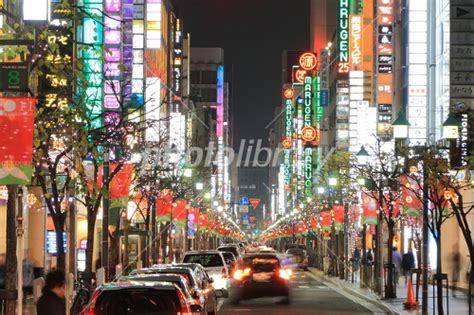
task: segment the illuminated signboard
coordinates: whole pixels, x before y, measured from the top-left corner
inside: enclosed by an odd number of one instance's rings
[[[217,115],[216,128],[216,133],[217,137],[223,137],[224,123],[224,66],[220,65],[219,65],[217,69],[217,102],[216,109]]]
[[[319,106],[325,107],[329,106],[329,57],[328,50],[326,49],[321,49],[320,52],[320,70],[319,74],[320,88],[319,96],[321,101]]]
[[[91,118],[100,117],[103,111],[102,105],[103,99],[103,83],[104,79],[103,72],[103,33],[104,25],[102,8],[104,3],[104,0],[92,0],[84,3],[83,8],[85,14],[81,24],[77,28],[78,41],[86,46],[86,49],[77,49],[77,57],[83,59],[84,65],[83,70],[84,76],[88,83],[87,87],[78,87],[78,93],[87,97],[87,105],[88,113]],[[101,119],[91,119],[92,128],[99,128],[103,125]]]
[[[306,76],[304,80],[303,90],[304,92],[303,96],[304,100],[303,116],[304,126],[312,126],[312,108],[313,104],[312,103],[313,99],[312,90],[312,77],[310,76]]]
[[[428,78],[427,71],[427,51],[428,47],[427,42],[428,34],[427,30],[428,26],[428,3],[421,2],[416,5],[409,5],[408,12],[409,17],[408,21],[408,93],[407,118],[410,123],[408,138],[411,144],[425,144],[427,137],[427,82]],[[392,68],[392,64],[383,64],[384,67],[388,67]],[[393,35],[382,35],[388,37]]]
[[[290,99],[294,97],[294,90],[291,88],[287,88],[289,89],[285,89],[283,94],[286,99]]]
[[[339,0],[339,19],[338,30],[339,38],[338,36],[339,50],[339,54],[338,73],[349,73],[349,4],[350,0]]]
[[[293,123],[293,97],[289,98],[286,98],[284,102],[285,110],[285,118],[284,122],[285,126],[284,135],[285,137],[282,144],[285,149],[284,152],[284,178],[285,188],[288,189],[291,183],[292,165],[292,155],[291,151],[292,147]],[[288,97],[290,95],[287,93]]]
[[[147,0],[146,11],[146,33],[145,31],[146,37],[146,48],[151,49],[157,49],[161,48],[162,30],[162,23],[161,19],[162,11],[162,0]]]
[[[173,103],[173,111],[179,111],[182,95],[182,69],[183,71],[182,64],[183,54],[181,22],[179,19],[176,19],[174,24],[175,28],[174,30],[173,47],[173,84],[172,89],[173,93],[172,97]]]
[[[357,69],[362,66],[362,16],[358,15],[350,15],[350,39],[349,48],[350,52],[349,57],[350,55],[350,63],[351,69]]]
[[[299,66],[304,70],[308,71],[313,70],[316,68],[317,64],[317,60],[316,55],[310,52],[305,52],[307,53],[302,54],[299,59]]]
[[[161,82],[160,78],[156,77],[147,77],[146,80],[146,88],[145,92],[146,98],[146,108],[145,121],[155,122],[152,126],[146,129],[145,136],[146,141],[160,141],[160,127],[158,123],[160,119],[160,109],[161,97],[160,93],[161,89]]]
[[[313,101],[313,80],[311,76],[306,76],[304,80],[303,91],[304,106],[303,107],[303,120],[304,128],[301,129],[301,135],[307,135],[303,130],[307,127],[312,127],[313,123],[312,119]],[[311,146],[304,148],[304,167],[303,171],[304,181],[304,190],[306,195],[311,195],[312,179],[313,155],[313,151]]]
[[[377,0],[377,12],[376,41],[376,70],[378,74],[376,83],[377,97],[376,101],[377,105],[376,122],[376,134],[381,137],[387,139],[391,137],[392,129],[391,130],[393,95],[393,67],[392,63],[393,55],[393,10],[393,1],[381,0]]]
[[[122,25],[121,16],[122,0],[105,0],[105,11],[107,15],[104,19],[104,75],[105,79],[104,86],[104,96],[103,105],[104,109],[109,110],[119,109],[122,100],[121,98],[122,94],[120,81],[121,75],[120,65],[122,61],[122,51],[121,47],[122,39]]]
[[[313,151],[311,147],[307,147],[304,151],[304,191],[306,196],[311,196],[312,194],[313,169]]]
[[[302,130],[301,138],[306,142],[311,142],[315,141],[320,137],[316,128],[312,126],[305,126]]]

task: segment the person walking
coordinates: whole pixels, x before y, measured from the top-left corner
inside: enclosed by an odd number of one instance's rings
[[[52,271],[46,276],[45,285],[43,289],[43,294],[39,299],[36,307],[37,311],[37,315],[66,315],[65,304],[65,276],[64,272],[56,270],[57,271]]]
[[[412,269],[415,268],[415,258],[411,248],[407,249],[409,250],[402,256],[401,268],[402,267],[405,279],[405,285],[407,284],[408,278],[411,278],[412,273]]]
[[[392,262],[394,266],[393,273],[394,281],[395,285],[398,285],[399,281],[399,276],[401,268],[402,262],[402,257],[400,253],[397,248],[398,247],[393,247],[392,254]]]

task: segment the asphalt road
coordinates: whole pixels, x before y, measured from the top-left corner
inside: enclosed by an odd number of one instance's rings
[[[309,271],[296,273],[292,281],[292,287],[290,297],[291,301],[290,305],[286,305],[278,304],[280,298],[264,298],[244,301],[237,305],[229,305],[225,300],[218,314],[232,315],[233,314],[258,314],[287,315],[310,314],[328,314],[332,315],[345,314],[373,314],[369,309],[356,303],[330,288],[321,282],[312,277]]]

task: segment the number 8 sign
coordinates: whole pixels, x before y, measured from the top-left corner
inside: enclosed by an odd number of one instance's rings
[[[28,92],[28,67],[26,63],[0,63],[0,92],[14,91],[17,92]]]

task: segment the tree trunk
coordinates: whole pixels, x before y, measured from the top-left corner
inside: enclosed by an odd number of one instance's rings
[[[438,233],[439,233],[436,239],[437,251],[436,256],[437,254],[437,266],[436,270],[437,276],[437,302],[438,314],[440,315],[444,315],[443,302],[443,282],[441,277],[442,271],[442,262],[441,241],[441,231],[442,230],[438,229]]]
[[[57,267],[56,265],[57,270],[60,270],[65,271],[65,261],[66,257],[64,249],[64,237],[63,239],[64,231],[64,227],[65,215],[61,214],[53,214],[53,219],[55,230],[56,239],[57,255]],[[72,250],[74,249],[69,249]]]
[[[86,267],[85,271],[86,275],[86,283],[90,285],[91,283],[92,278],[93,262],[93,253],[94,245],[95,231],[96,215],[92,213],[94,212],[92,210],[88,210],[87,235],[86,259]]]
[[[118,225],[114,232],[112,232],[110,236],[109,259],[109,275],[108,279],[114,279],[116,275],[115,274],[115,268],[119,263],[119,246],[120,246],[119,242],[120,238],[119,233],[119,227]]]
[[[385,294],[385,298],[395,298],[394,285],[394,276],[393,259],[392,254],[393,256],[393,249],[394,227],[394,223],[389,220],[388,225],[388,232],[387,249],[388,253],[387,257],[388,261],[387,276],[387,280]],[[381,262],[378,262],[383,264],[382,260]]]
[[[17,248],[16,221],[16,207],[17,191],[18,187],[15,185],[7,185],[8,193],[6,227],[6,236],[7,240],[6,249],[6,258],[5,263],[6,267],[5,284],[5,289],[16,291],[17,289],[17,258],[16,254]],[[6,314],[16,314],[16,300],[6,300]]]

